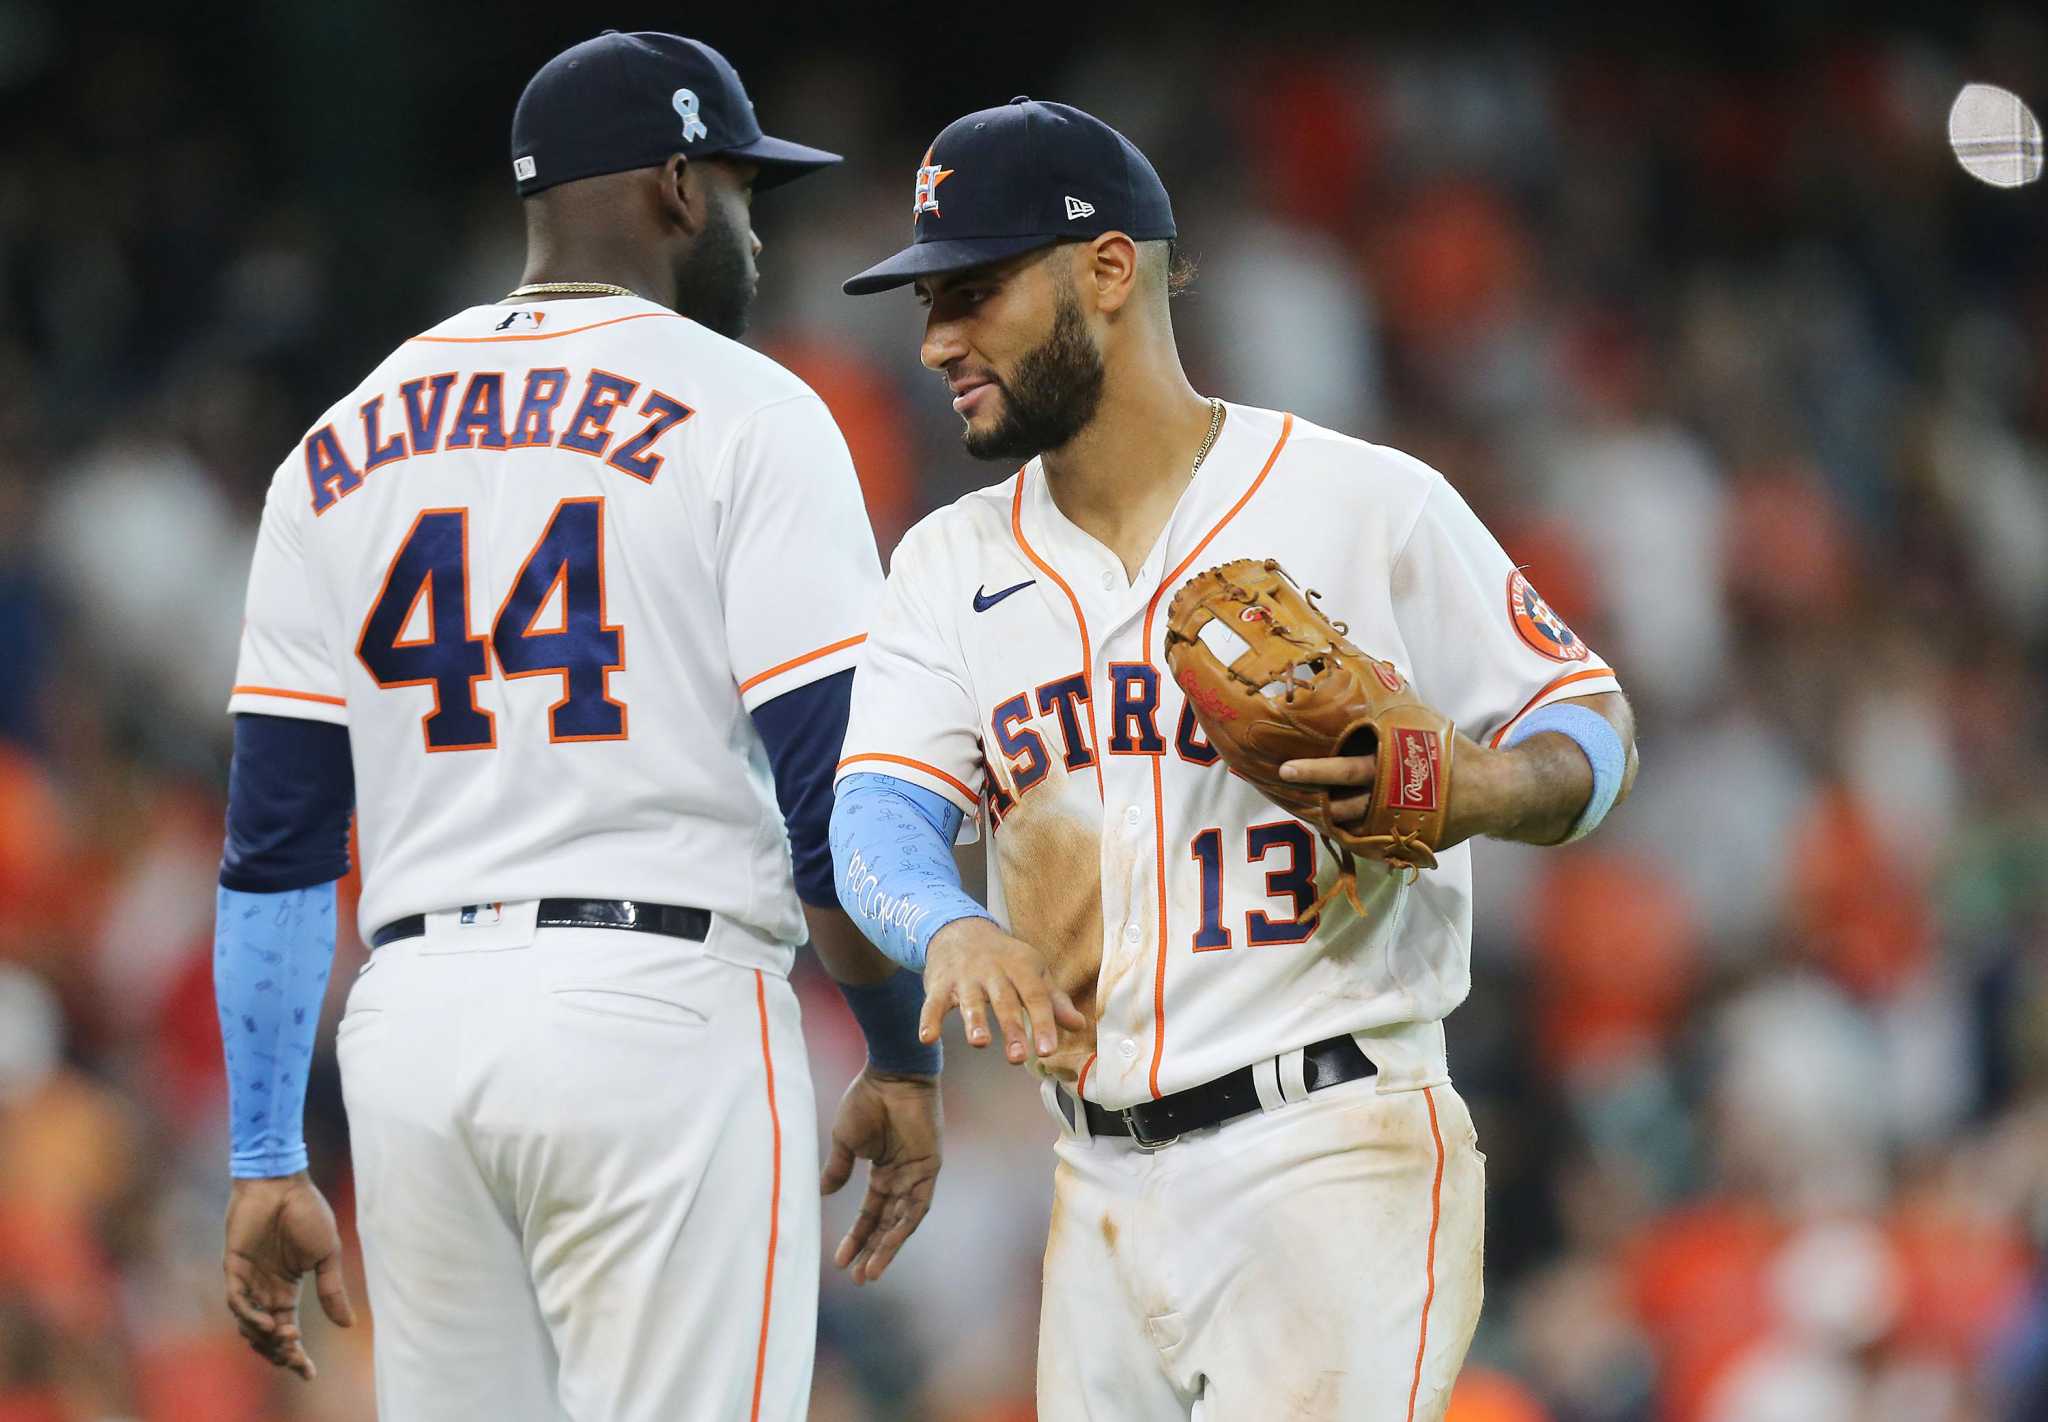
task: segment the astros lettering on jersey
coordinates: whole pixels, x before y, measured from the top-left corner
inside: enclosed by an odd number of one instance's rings
[[[747,713],[765,701],[854,664],[881,576],[849,454],[824,404],[789,371],[665,308],[632,296],[467,310],[405,344],[322,417],[274,477],[263,516],[231,709],[347,724],[356,768],[365,928],[465,903],[566,895],[692,904],[717,914],[712,934],[780,972],[806,936],[770,770]]]
[[[1351,641],[1393,664],[1469,737],[1496,746],[1520,717],[1549,702],[1619,690],[1611,670],[1550,611],[1449,483],[1419,460],[1275,412],[1230,404],[1223,431],[1133,580],[1116,556],[1060,514],[1038,462],[927,517],[900,545],[859,673],[842,774],[883,770],[946,796],[987,829],[992,909],[1011,931],[1052,956],[1055,976],[1097,1020],[1096,1036],[1047,1062],[1089,1099],[1112,1110],[1195,1086],[1275,1053],[1350,1032],[1378,1065],[1382,1092],[1447,1080],[1441,1020],[1469,991],[1470,856],[1461,844],[1412,884],[1374,864],[1361,865],[1362,916],[1337,895],[1318,920],[1309,912],[1337,869],[1313,833],[1223,766],[1164,667],[1165,603],[1193,571],[1239,558],[1276,557],[1350,627]]]

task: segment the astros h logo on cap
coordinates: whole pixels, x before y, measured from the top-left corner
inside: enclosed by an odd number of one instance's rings
[[[926,212],[941,215],[936,190],[943,181],[953,175],[953,171],[939,166],[933,159],[933,147],[928,147],[921,166],[917,173],[913,212],[914,217]]]

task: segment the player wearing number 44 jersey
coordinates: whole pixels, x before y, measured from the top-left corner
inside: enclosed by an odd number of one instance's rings
[[[736,74],[714,51],[676,36],[606,34],[557,56],[529,84],[513,120],[513,169],[529,218],[527,284],[405,342],[319,420],[276,474],[260,526],[233,710],[237,736],[216,956],[235,1139],[226,1259],[229,1307],[259,1353],[311,1376],[295,1304],[305,1271],[337,1323],[349,1319],[332,1216],[306,1177],[299,1118],[353,802],[362,857],[361,933],[375,951],[350,994],[338,1039],[375,1333],[378,1414],[386,1422],[800,1419],[813,1351],[818,1216],[811,1080],[787,973],[807,932],[869,1036],[870,1064],[841,1103],[826,1189],[870,1158],[868,1201],[838,1257],[859,1282],[880,1273],[924,1212],[937,1166],[936,1053],[917,1041],[917,981],[872,950],[836,903],[825,833],[854,660],[882,579],[851,462],[827,409],[797,378],[736,342],[755,279],[749,196],[837,159],[762,134]]]
[[[1613,673],[1551,613],[1448,482],[1418,461],[1282,413],[1201,398],[1182,375],[1169,318],[1177,229],[1157,173],[1121,135],[1077,109],[1022,100],[961,118],[938,137],[918,167],[913,245],[846,284],[855,293],[914,283],[928,310],[922,360],[948,383],[970,454],[1025,463],[1015,475],[930,516],[903,540],[859,671],[832,832],[842,897],[886,952],[925,971],[927,1033],[957,1007],[972,1045],[1004,1041],[1010,1062],[1036,1064],[1060,1131],[1040,1342],[1038,1415],[1050,1422],[1263,1422],[1278,1417],[1400,1422],[1441,1417],[1480,1310],[1483,1171],[1469,1114],[1450,1082],[1442,1020],[1468,992],[1472,835],[1555,843],[1595,827],[1634,773],[1631,719]],[[1196,703],[1169,674],[1169,622],[1234,666],[1314,619],[1280,573],[1316,590],[1387,691],[1435,709],[1388,733],[1379,755],[1345,741],[1276,769],[1313,824],[1280,807],[1225,758],[1258,746],[1239,721],[1266,691],[1275,716],[1327,669],[1306,637],[1299,665]],[[1377,799],[1431,814],[1419,871],[1359,857],[1329,847],[1370,843]],[[977,905],[949,874],[945,846],[965,824],[988,837],[991,904]],[[1203,597],[1247,629],[1234,637],[1194,609]]]

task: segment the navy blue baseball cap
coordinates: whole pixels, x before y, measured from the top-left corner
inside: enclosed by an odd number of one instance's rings
[[[969,114],[946,127],[927,150],[916,174],[912,245],[843,283],[846,294],[868,294],[904,285],[922,277],[966,269],[1067,240],[1086,239],[1117,230],[1141,242],[1177,236],[1168,195],[1154,168],[1139,150],[1111,126],[1075,107],[1019,97],[1005,105]]]
[[[764,135],[743,84],[730,63],[711,47],[679,35],[651,32],[625,34],[610,29],[557,55],[537,72],[517,101],[512,126],[513,171],[521,197],[581,178],[660,165],[677,152],[691,158],[715,156],[744,159],[760,166],[756,190],[774,187],[842,159],[838,154]]]

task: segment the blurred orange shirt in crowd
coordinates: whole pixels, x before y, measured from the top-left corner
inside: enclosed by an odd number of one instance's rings
[[[67,821],[54,787],[36,762],[25,752],[0,741],[0,954],[37,939],[30,925],[46,918],[59,895],[65,867]]]
[[[1821,485],[1818,472],[1802,462],[1744,469],[1735,477],[1722,561],[1724,584],[1731,603],[1756,615],[1789,625],[1827,626],[1846,614],[1856,595],[1856,548],[1837,504]]]
[[[0,1422],[71,1422],[67,1412],[59,1396],[52,1389],[21,1390],[0,1394]]]
[[[144,1422],[266,1422],[272,1414],[266,1404],[273,1381],[272,1370],[233,1333],[210,1331],[144,1348],[136,1359],[137,1385]]]
[[[1696,935],[1681,891],[1646,864],[1586,847],[1547,858],[1532,898],[1530,933],[1535,981],[1536,1035],[1543,1058],[1554,1072],[1567,1073],[1614,1058],[1662,1048],[1685,1003],[1696,953]]]
[[[1931,914],[1922,887],[1923,867],[1900,864],[1880,840],[1864,806],[1846,789],[1836,786],[1820,794],[1808,819],[1794,832],[1792,917],[1796,932],[1816,963],[1845,989],[1867,999],[1888,996],[1924,969],[1933,947]]]
[[[1468,1366],[1459,1377],[1444,1422],[1551,1422],[1551,1415],[1525,1386],[1508,1375],[1482,1368]]]
[[[1247,149],[1260,155],[1249,176],[1258,184],[1257,200],[1285,221],[1315,226],[1338,235],[1355,229],[1361,193],[1380,160],[1381,130],[1372,89],[1337,65],[1321,65],[1304,53],[1255,70],[1249,82],[1252,101],[1232,111],[1243,115],[1248,130]]]
[[[1905,1283],[1898,1330],[1902,1342],[1914,1348],[1931,1349],[1964,1366],[1976,1365],[2003,1337],[2027,1304],[2036,1261],[2024,1234],[2014,1221],[1992,1215],[1968,1197],[1924,1187],[1908,1194],[1896,1207],[1888,1228]]]
[[[1388,320],[1398,338],[1412,340],[1467,335],[1506,314],[1526,282],[1531,263],[1527,234],[1510,206],[1493,190],[1473,183],[1445,183],[1418,193],[1387,230],[1377,258],[1375,288],[1385,300]]]
[[[1720,1199],[1681,1209],[1654,1222],[1629,1250],[1626,1265],[1637,1316],[1655,1346],[1661,1365],[1661,1422],[1695,1422],[1722,1371],[1767,1330],[1771,1315],[1766,1266],[1785,1239],[1785,1227],[1760,1203]]]
[[[767,353],[803,379],[825,403],[847,441],[880,548],[885,558],[918,515],[913,454],[902,401],[893,384],[877,372],[874,363],[818,337],[800,336],[777,339]]]

